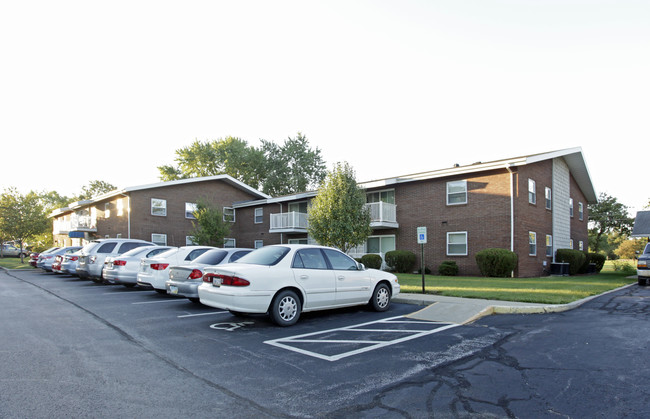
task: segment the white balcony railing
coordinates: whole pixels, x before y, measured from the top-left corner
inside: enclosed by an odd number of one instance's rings
[[[97,231],[96,218],[89,215],[70,214],[70,220],[57,219],[53,223],[53,234],[67,234],[72,231]]]
[[[397,223],[396,214],[396,205],[384,202],[367,203],[366,206],[370,209],[371,223],[389,223],[387,224]]]
[[[294,212],[286,212],[288,213],[271,214],[270,223],[270,232],[289,231],[306,231],[308,226],[307,215],[306,213]]]

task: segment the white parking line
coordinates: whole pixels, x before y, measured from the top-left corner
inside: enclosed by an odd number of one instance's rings
[[[152,301],[142,302],[138,302],[130,303],[134,305],[144,304],[148,304],[165,303],[174,302],[178,303],[179,302],[186,303],[187,301],[183,299],[174,299],[170,300],[166,300]]]
[[[217,311],[219,312],[202,313],[196,314],[180,315],[176,317],[179,318],[185,318],[190,317],[203,316],[219,314],[223,314],[230,313],[227,311]]]
[[[266,341],[264,343],[313,357],[329,361],[337,361],[343,358],[374,350],[437,333],[461,325],[420,321],[400,320],[405,319],[402,315],[377,321],[317,332]],[[302,343],[313,344],[322,344],[321,346],[346,344],[357,345],[368,345],[364,347],[332,355],[326,355],[322,353],[307,350],[294,346]],[[386,340],[370,339],[330,339],[326,338],[304,339],[320,335],[338,333],[338,332],[366,334],[381,333],[382,335],[395,333],[393,334],[407,335]],[[365,328],[365,326],[376,325],[402,325],[400,324],[417,325],[419,329],[386,328]]]

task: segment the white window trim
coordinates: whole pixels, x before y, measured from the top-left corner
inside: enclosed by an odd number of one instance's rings
[[[196,243],[194,241],[194,236],[186,236],[185,239],[186,246],[196,245]]]
[[[446,255],[449,256],[467,256],[468,254],[468,236],[467,231],[458,231],[454,232],[448,232],[447,234],[446,249]],[[460,234],[464,234],[465,238],[465,252],[463,253],[451,253],[449,252],[450,240],[449,242],[450,235],[458,235]]]
[[[462,180],[458,181],[450,181],[446,183],[446,201],[447,205],[463,205],[468,203],[468,198],[467,181],[465,180]],[[450,199],[450,194],[449,189],[451,184],[462,184],[460,183],[464,184],[464,192],[455,192],[454,195],[457,195],[464,194],[464,201],[451,203],[449,197]]]
[[[151,236],[151,241],[154,243],[161,245],[167,245],[167,234],[159,233],[152,233]],[[154,236],[159,236],[159,238],[164,238],[164,242],[163,244],[159,244],[154,238]],[[162,240],[161,241],[162,243]]]
[[[193,214],[198,208],[197,204],[195,203],[189,202],[185,202],[184,215],[185,219],[195,220],[196,218]],[[188,205],[192,205],[194,209],[190,214],[190,216],[188,216]]]
[[[254,243],[254,249],[256,249],[260,248],[264,246],[264,244],[263,240],[255,240]]]
[[[528,181],[528,203],[534,205],[536,205],[536,184],[535,180],[529,178]],[[531,187],[532,185],[532,189],[531,191]]]
[[[264,214],[263,207],[259,207],[254,209],[254,222],[255,224],[259,224],[263,223],[264,219]],[[260,217],[260,221],[258,221],[258,212],[259,210],[261,213],[259,216]]]
[[[236,248],[236,239],[234,238],[224,238],[224,248]],[[226,242],[227,244],[228,242],[232,242],[232,246],[226,246]]]
[[[569,198],[569,209],[570,217],[573,218],[574,216],[574,203],[573,198]]]
[[[546,235],[545,250],[545,256],[548,257],[553,257],[553,239],[552,235]],[[549,253],[549,248],[550,250],[550,256]]]
[[[529,232],[529,256],[537,256],[537,243],[536,232]],[[531,245],[534,245],[534,251],[532,254],[530,251]],[[531,243],[531,234],[533,238],[534,236],[534,243]]]
[[[167,201],[166,199],[152,198],[151,199],[151,215],[156,216],[166,216],[167,208],[167,204],[166,206]],[[154,201],[160,201],[165,204],[164,205],[164,206],[159,207],[155,207],[154,205]],[[164,214],[155,214],[154,212],[154,208],[162,209],[164,210]]]
[[[584,207],[582,202],[579,202],[578,204],[579,220],[582,221],[584,220]]]
[[[110,208],[111,204],[109,203],[105,203],[104,206],[104,218],[106,219],[110,218],[111,212]]]
[[[551,188],[547,187],[545,187],[545,208],[549,210],[553,209],[552,208],[552,192]]]
[[[116,214],[119,218],[119,216],[123,216],[124,212],[124,200],[121,198],[117,200],[117,214]]]
[[[236,219],[236,213],[234,208],[232,207],[223,207],[223,221],[226,222],[230,222],[234,223]],[[226,210],[231,210],[232,212],[232,220],[227,219],[226,214]]]

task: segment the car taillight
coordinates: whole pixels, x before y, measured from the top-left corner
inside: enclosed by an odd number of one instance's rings
[[[164,270],[170,265],[167,263],[153,263],[149,266],[154,270]]]
[[[114,266],[125,266],[127,262],[123,260],[114,260],[113,263]]]
[[[73,256],[68,259],[72,261],[77,261],[79,259],[78,256]]]
[[[251,284],[248,280],[234,276],[226,275],[212,273],[208,273],[203,276],[203,282],[209,283],[213,283],[215,278],[220,278],[220,285],[237,286],[247,286]]]
[[[45,256],[44,259],[50,259],[54,256],[49,255],[47,256]]]
[[[193,269],[189,276],[189,279],[198,279],[202,277],[203,275],[202,271],[201,271],[197,269]]]

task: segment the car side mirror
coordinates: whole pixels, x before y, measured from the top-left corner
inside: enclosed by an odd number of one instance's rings
[[[361,271],[365,271],[367,269],[365,265],[363,263],[357,262],[357,269]]]

